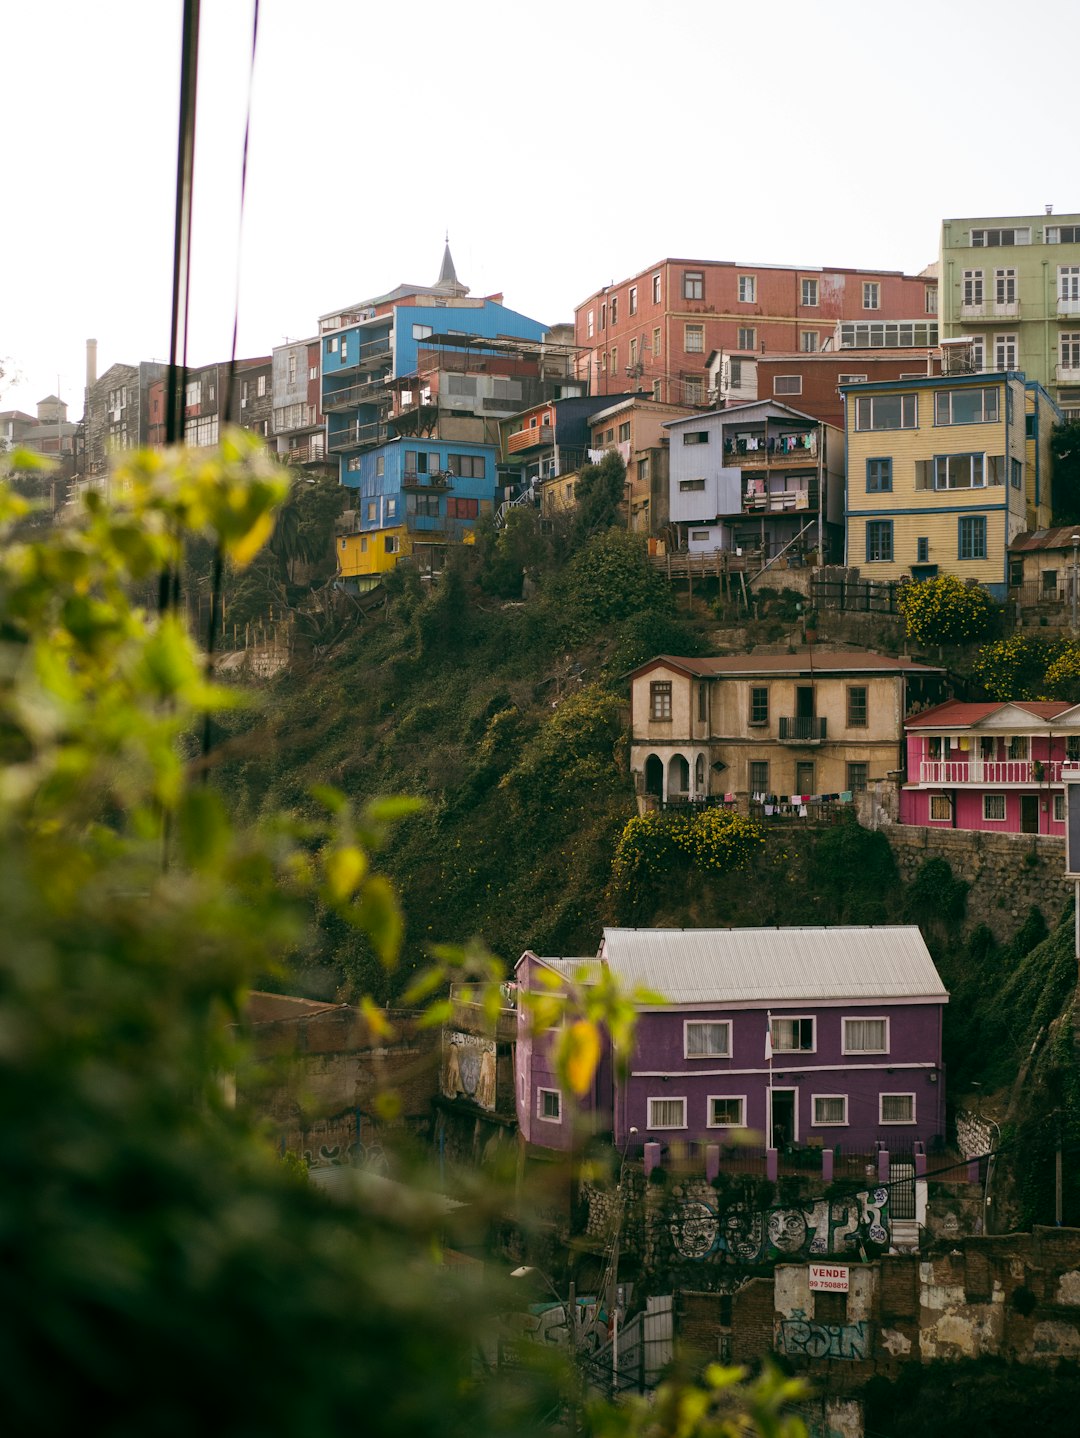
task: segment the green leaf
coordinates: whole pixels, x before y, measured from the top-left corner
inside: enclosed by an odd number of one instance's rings
[[[181,800],[177,815],[177,827],[181,854],[185,862],[195,869],[213,871],[219,867],[229,848],[231,837],[231,828],[222,800],[214,790],[205,786],[188,789]]]

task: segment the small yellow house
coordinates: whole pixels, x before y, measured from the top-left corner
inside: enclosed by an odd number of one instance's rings
[[[846,563],[859,566],[868,579],[928,578],[947,573],[985,585],[998,598],[1006,597],[1009,545],[1027,526],[1029,508],[1039,511],[1046,501],[1037,488],[1043,441],[1037,432],[1051,424],[1040,425],[1039,394],[1031,396],[1033,425],[1028,425],[1028,388],[1021,374],[1002,372],[920,377],[897,381],[841,386],[846,408]]]
[[[361,592],[378,584],[384,574],[394,568],[403,556],[412,552],[412,538],[404,525],[361,533],[339,535],[337,542],[338,571],[341,578],[356,580]]]

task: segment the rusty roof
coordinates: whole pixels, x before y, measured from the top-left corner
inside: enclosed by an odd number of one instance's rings
[[[676,667],[698,677],[718,677],[766,674],[847,673],[863,672],[887,674],[915,673],[940,674],[945,672],[942,667],[927,665],[905,657],[897,658],[868,651],[823,651],[817,648],[806,647],[789,654],[730,655],[701,658],[661,654],[631,672],[635,674],[661,663]]]

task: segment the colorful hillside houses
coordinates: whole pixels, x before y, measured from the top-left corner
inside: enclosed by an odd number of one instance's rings
[[[1080,763],[1080,706],[1061,701],[1040,702],[972,703],[951,700],[910,718],[906,725],[907,777],[900,793],[900,823],[914,825],[1001,833],[1064,836],[1065,802],[1061,773],[1062,763]]]
[[[885,382],[840,386],[846,402],[846,562],[863,568],[864,577],[876,579],[929,578],[948,573],[983,584],[995,598],[1005,599],[1009,576],[1008,547],[1021,532],[1045,526],[1050,520],[1049,434],[1058,412],[1045,389],[1016,372],[972,373],[950,359],[950,373]]]
[[[341,483],[356,495],[338,542],[339,575],[347,588],[370,589],[407,554],[430,573],[440,569],[447,543],[468,542],[479,516],[493,513],[499,498],[499,420],[558,392],[558,381],[550,378],[544,346],[546,326],[503,306],[500,295],[472,300],[456,276],[448,245],[435,286],[404,286],[320,318],[321,408],[327,419],[326,449],[338,462]]]
[[[610,1133],[620,1151],[641,1153],[647,1145],[742,1144],[782,1150],[835,1148],[860,1153],[935,1145],[946,1133],[941,1021],[948,996],[917,927],[688,930],[606,928],[593,969],[608,969],[625,991],[646,990],[665,996],[664,1004],[639,1004],[633,1052],[617,1065],[606,1050],[583,1108],[593,1128]],[[575,1144],[574,1114],[552,1066],[550,1037],[530,1037],[527,1004],[520,1004],[516,1057],[518,1122],[527,1143],[564,1151]],[[527,951],[516,966],[519,989],[545,988],[540,968],[559,978],[588,976],[587,961],[543,958]]]

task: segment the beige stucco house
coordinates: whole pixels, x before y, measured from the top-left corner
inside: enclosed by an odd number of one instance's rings
[[[728,794],[743,802],[752,795],[819,795],[859,790],[876,780],[899,777],[904,763],[904,719],[945,696],[945,670],[907,660],[858,650],[825,652],[809,647],[790,654],[735,655],[710,658],[658,656],[631,673],[631,763],[642,808],[668,803],[700,802]]]

